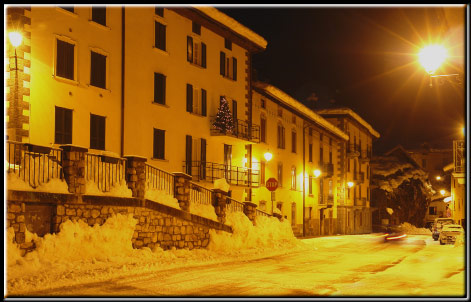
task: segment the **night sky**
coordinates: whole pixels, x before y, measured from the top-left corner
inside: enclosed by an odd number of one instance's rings
[[[439,25],[430,7],[294,7],[245,7],[217,7],[222,11],[265,38],[268,43],[267,50],[253,56],[253,65],[256,79],[272,84],[309,106],[320,108],[345,106],[351,108],[378,131],[382,137],[374,142],[374,154],[380,154],[400,144],[407,148],[419,148],[425,141],[435,148],[452,148],[452,139],[460,139],[466,116],[464,86],[449,81],[429,88],[429,79],[417,61],[417,52],[432,39],[445,39],[453,47],[449,53],[453,55],[452,64],[444,65],[439,74],[463,73],[464,51],[464,34],[452,41],[439,31]],[[309,100],[313,93],[319,98],[314,104]],[[461,13],[465,8],[457,8]],[[457,23],[464,23],[464,18]]]

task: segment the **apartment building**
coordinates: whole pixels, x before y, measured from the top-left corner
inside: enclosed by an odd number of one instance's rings
[[[346,133],[349,137],[348,142],[340,143],[338,151],[340,164],[337,170],[339,177],[337,192],[338,192],[338,232],[342,234],[347,234],[370,233],[372,228],[370,205],[370,181],[371,171],[369,163],[372,155],[372,145],[373,139],[379,138],[380,134],[368,123],[352,110],[348,108],[336,108],[334,109],[328,109],[316,110],[317,113]]]
[[[349,138],[346,134],[323,118],[278,88],[267,83],[255,82],[253,86],[253,122],[260,125],[260,143],[253,145],[252,154],[253,167],[260,170],[260,187],[252,189],[252,202],[256,203],[261,210],[271,213],[277,208],[291,223],[294,233],[298,235],[324,235],[336,233],[339,178],[336,172],[340,163],[339,150],[338,146],[343,144]],[[275,178],[278,182],[278,186],[273,195],[265,186],[265,181],[270,178]],[[264,155],[269,152],[273,157],[268,161]],[[303,225],[303,215],[305,219]]]
[[[216,9],[211,7],[97,6],[32,6],[32,7],[8,7],[8,31],[19,31],[24,37],[23,43],[15,49],[8,43],[10,60],[7,88],[7,139],[51,147],[69,144],[85,147],[92,153],[122,156],[133,155],[147,158],[149,164],[171,172],[184,171],[198,180],[210,176],[212,181],[218,178],[227,178],[235,185],[247,183],[246,162],[248,145],[257,142],[257,126],[251,123],[251,57],[253,53],[263,51],[268,43],[263,38]],[[226,134],[213,127],[212,123],[222,99],[228,102],[236,130]],[[234,190],[235,197],[242,199],[244,189]]]

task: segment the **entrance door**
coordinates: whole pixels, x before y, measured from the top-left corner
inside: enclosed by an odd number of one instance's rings
[[[324,209],[320,209],[320,235],[324,235],[325,229],[325,225],[324,227],[325,222],[324,213]]]
[[[232,163],[231,165],[232,159],[232,145],[230,145],[224,144],[224,176],[226,179],[228,183],[230,183],[231,177],[231,169]]]

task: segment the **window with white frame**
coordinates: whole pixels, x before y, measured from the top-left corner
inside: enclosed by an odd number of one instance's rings
[[[187,102],[187,112],[194,113],[203,116],[207,116],[207,91],[204,89],[196,87],[191,84],[187,84],[186,100]]]
[[[191,36],[187,36],[187,61],[191,63],[199,66],[203,68],[206,68],[207,63],[206,62],[206,44]]]
[[[237,59],[226,54],[225,52],[221,51],[220,54],[220,74],[224,77],[232,80],[237,81]]]

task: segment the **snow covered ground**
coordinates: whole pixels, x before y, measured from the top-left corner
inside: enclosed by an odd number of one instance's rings
[[[7,245],[6,296],[213,296],[289,296],[316,296],[320,295],[343,296],[437,296],[445,295],[458,296],[464,294],[464,262],[465,256],[463,244],[441,246],[428,235],[411,235],[401,244],[383,243],[377,234],[323,237],[301,240],[295,238],[287,221],[281,223],[275,218],[259,217],[255,228],[243,213],[234,213],[227,216],[227,223],[233,227],[235,233],[211,232],[211,241],[208,249],[183,250],[133,249],[131,243],[132,234],[136,221],[130,216],[117,215],[109,219],[104,225],[91,227],[83,223],[64,222],[61,232],[40,238],[28,233],[28,241],[34,239],[38,246],[37,250],[22,258],[13,244]],[[7,241],[12,242],[10,230]]]

